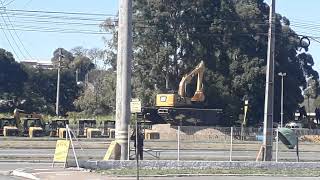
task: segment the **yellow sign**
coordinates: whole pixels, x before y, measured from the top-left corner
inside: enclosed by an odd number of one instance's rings
[[[110,158],[112,154],[112,152],[113,152],[115,148],[118,143],[116,141],[112,141],[109,146],[107,151],[103,159],[104,160],[110,160]]]
[[[141,112],[141,101],[138,99],[132,99],[132,101],[130,103],[130,107],[131,113],[137,113]]]
[[[70,142],[69,140],[58,140],[56,144],[55,155],[54,153],[54,158],[53,162],[63,162],[63,163],[67,161],[68,154],[69,150]]]

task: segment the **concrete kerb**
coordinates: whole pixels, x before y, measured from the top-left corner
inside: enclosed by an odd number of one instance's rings
[[[140,161],[139,167],[149,169],[175,169],[179,168],[184,169],[246,169],[244,168],[253,169],[284,169],[282,170],[289,169],[315,169],[320,168],[320,163],[316,162],[263,162],[233,161],[231,162],[229,161],[172,161],[166,160],[154,161],[143,160],[145,161]],[[131,168],[136,168],[136,161],[80,161],[80,167],[85,169],[100,170],[116,169]],[[69,167],[74,167],[76,163],[72,162],[68,162]]]

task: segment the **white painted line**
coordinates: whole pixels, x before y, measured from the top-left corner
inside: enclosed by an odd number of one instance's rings
[[[25,178],[35,180],[41,180],[32,174],[33,173],[28,173],[21,171],[13,170],[15,171],[12,171],[11,175]]]

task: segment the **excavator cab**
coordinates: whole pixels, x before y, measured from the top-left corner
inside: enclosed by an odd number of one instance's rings
[[[69,124],[69,120],[67,119],[55,119],[50,122],[50,137],[57,137],[62,138],[66,137],[66,125]]]
[[[101,136],[101,131],[97,128],[96,127],[96,120],[94,119],[80,119],[78,123],[78,136],[81,137],[92,138],[96,138]]]
[[[18,127],[19,133],[19,135],[32,137],[39,136],[43,136],[45,135],[44,130],[44,126],[42,123],[42,116],[43,115],[32,112],[34,113],[28,113],[23,110],[19,109],[16,108],[14,111],[14,117],[16,121]]]
[[[106,120],[104,121],[103,122],[103,135],[109,138],[115,138],[115,121],[113,120]]]
[[[5,136],[17,136],[18,134],[18,130],[16,121],[13,117],[11,118],[0,118],[0,135]]]
[[[44,136],[43,124],[42,123],[41,119],[37,118],[22,118],[23,128],[23,136],[29,136],[30,138],[35,137],[40,137]]]

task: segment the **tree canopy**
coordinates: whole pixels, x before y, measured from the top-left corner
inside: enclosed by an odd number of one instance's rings
[[[250,108],[249,117],[249,124],[253,125],[262,121],[263,117],[266,68],[269,6],[262,0],[212,0],[190,1],[134,0],[133,16],[134,22],[133,31],[134,40],[133,81],[133,95],[143,100],[144,105],[148,106],[154,104],[155,94],[161,91],[165,92],[168,89],[177,90],[180,79],[187,72],[194,68],[202,59],[205,63],[206,68],[204,84],[208,107],[215,108],[222,108],[225,113],[225,125],[230,125],[239,119],[244,99],[249,99]],[[300,37],[290,27],[290,20],[277,13],[276,20],[276,35],[275,74],[282,72],[288,73],[285,80],[285,104],[286,120],[292,119],[296,109],[303,99],[300,87],[306,88],[306,77],[311,76],[317,81],[319,75],[312,67],[314,63],[311,55],[300,46]],[[117,28],[112,25],[111,21],[107,20],[102,26],[105,30],[114,33],[113,39],[107,42],[109,48],[108,52],[110,63],[115,69],[115,59],[116,52]],[[275,76],[275,121],[280,120],[280,77]]]

